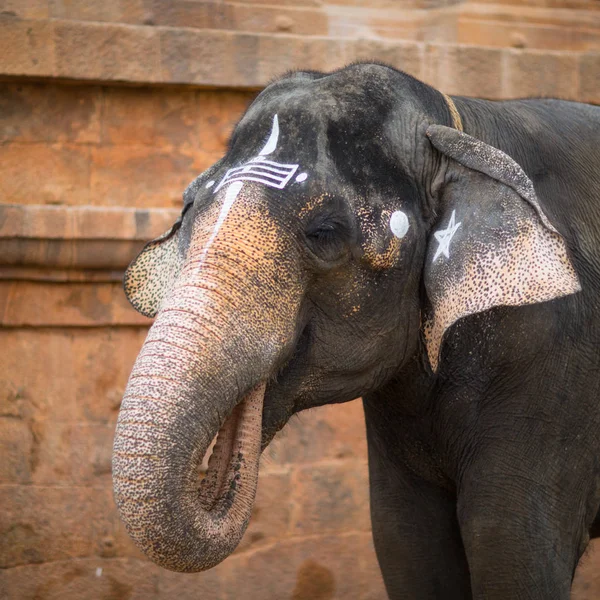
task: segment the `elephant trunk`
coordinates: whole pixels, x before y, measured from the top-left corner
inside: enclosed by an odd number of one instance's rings
[[[113,455],[113,479],[115,499],[126,528],[139,547],[157,564],[175,571],[201,571],[213,567],[229,555],[239,543],[249,521],[256,492],[262,428],[262,412],[265,384],[281,354],[289,349],[299,297],[295,275],[282,269],[274,231],[272,249],[265,254],[265,241],[251,248],[257,225],[249,223],[252,235],[242,236],[237,228],[235,238],[224,232],[208,254],[197,239],[192,243],[177,283],[158,314],[134,366],[125,393],[118,420]],[[199,467],[208,448],[217,433],[218,437],[205,478],[200,482]],[[271,286],[278,279],[277,291]]]

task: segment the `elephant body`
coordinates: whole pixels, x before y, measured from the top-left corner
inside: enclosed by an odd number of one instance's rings
[[[543,209],[566,239],[582,288],[579,293],[545,303],[514,307],[498,307],[460,320],[446,334],[439,370],[434,376],[416,355],[394,380],[364,399],[368,441],[373,529],[377,553],[391,598],[504,598],[568,598],[572,577],[590,536],[600,536],[599,438],[600,420],[600,168],[600,107],[550,100],[495,102],[458,98],[454,100],[469,134],[507,153],[517,161],[532,180]]]
[[[390,598],[568,599],[574,570],[591,537],[600,533],[600,107],[555,100],[488,101],[446,96],[400,71],[378,64],[359,64],[332,73],[292,72],[266,88],[250,106],[233,133],[226,155],[187,187],[182,217],[167,234],[148,244],[126,273],[125,290],[134,307],[156,319],[131,376],[119,417],[113,463],[116,500],[130,534],[153,560],[173,570],[196,571],[212,567],[234,550],[247,525],[254,499],[259,453],[296,411],[363,396],[368,442],[371,508],[375,548]],[[220,431],[206,477],[199,485],[197,468],[212,439]]]

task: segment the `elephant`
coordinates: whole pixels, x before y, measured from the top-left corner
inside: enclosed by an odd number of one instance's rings
[[[155,319],[132,370],[119,413],[113,449],[114,497],[127,531],[149,558],[167,569],[191,573],[211,568],[233,552],[247,527],[255,497],[260,453],[295,412],[362,397],[366,426],[373,539],[387,592],[391,599],[568,599],[576,566],[591,538],[600,534],[600,107],[550,98],[494,101],[447,95],[401,71],[381,63],[357,63],[332,72],[298,71],[287,74],[261,90],[234,128],[223,158],[195,179],[184,192],[182,215],[167,233],[146,245],[124,274],[125,295],[138,311]],[[206,476],[201,480],[197,468],[218,433]]]

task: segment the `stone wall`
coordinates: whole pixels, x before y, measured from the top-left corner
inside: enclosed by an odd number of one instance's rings
[[[238,551],[222,565],[203,575],[176,575],[153,566],[134,548],[118,519],[111,496],[110,457],[115,420],[126,379],[150,322],[129,308],[119,285],[123,270],[144,241],[166,230],[179,212],[181,192],[190,180],[221,156],[229,131],[256,90],[289,68],[333,69],[353,60],[375,58],[395,65],[450,93],[502,98],[541,94],[600,103],[600,5],[593,0],[482,1],[306,0],[214,2],[193,0],[0,0],[0,445],[0,598],[49,600],[206,598],[381,599],[385,597],[370,538],[364,423],[359,402],[308,411],[293,420],[265,454],[253,521]],[[600,558],[592,552],[577,577],[578,600],[599,597],[600,582],[592,579]]]

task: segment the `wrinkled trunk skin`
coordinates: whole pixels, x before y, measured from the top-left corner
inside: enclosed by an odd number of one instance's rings
[[[298,275],[289,264],[289,250],[281,246],[276,228],[257,208],[239,201],[207,252],[204,246],[211,229],[196,223],[188,254],[175,287],[159,312],[135,364],[121,406],[114,445],[113,464],[114,493],[121,517],[137,545],[154,561],[165,568],[178,571],[202,571],[219,563],[236,548],[248,524],[256,491],[264,385],[279,355],[290,343],[301,294]],[[236,443],[228,472],[211,470],[200,487],[198,468],[210,443],[230,414],[224,429],[235,433],[238,420],[237,440],[225,435],[211,456],[211,463],[227,462]]]

